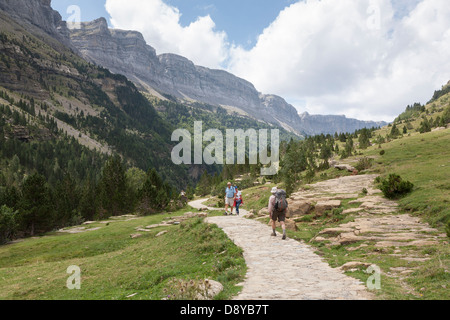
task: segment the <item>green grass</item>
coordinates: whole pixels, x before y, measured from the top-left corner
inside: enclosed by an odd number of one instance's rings
[[[243,208],[247,210],[255,210],[255,212],[259,212],[263,208],[267,208],[268,204],[271,193],[272,188],[276,186],[275,184],[265,184],[267,185],[253,187],[243,191],[243,198],[244,204]]]
[[[347,246],[333,245],[329,243],[310,241],[324,229],[335,227],[354,220],[359,214],[336,215],[330,212],[317,219],[313,214],[297,219],[298,232],[288,231],[288,237],[307,243],[316,249],[316,253],[323,257],[332,267],[338,267],[348,262],[359,261],[377,265],[381,270],[381,290],[374,292],[377,299],[396,300],[412,299],[419,300],[450,299],[449,286],[450,280],[450,248],[447,241],[441,241],[439,245],[427,247],[415,247],[411,246],[384,248],[375,247],[375,242],[364,242],[367,246],[359,247],[363,242],[355,243]],[[450,217],[450,147],[450,130],[422,134],[415,133],[382,145],[385,155],[381,156],[377,145],[362,151],[363,155],[349,158],[347,161],[355,162],[363,156],[375,158],[372,168],[363,173],[377,173],[386,178],[391,173],[399,174],[403,179],[411,181],[415,186],[412,192],[397,201],[400,206],[399,214],[408,213],[419,217],[424,221],[429,223],[441,233],[445,233],[445,226]],[[346,173],[333,169],[329,169],[314,178],[312,183],[334,178]],[[350,276],[354,277],[365,283],[370,275],[362,269],[352,272],[345,272]],[[264,192],[259,188],[253,188],[249,194],[252,205],[256,205]],[[342,209],[358,208],[360,203],[349,204],[353,199],[342,200]],[[405,275],[395,272],[390,268],[403,268],[414,271]],[[402,256],[415,257],[424,260],[410,261],[400,258]],[[361,190],[360,197],[364,197]]]
[[[424,134],[417,134],[397,140],[391,142],[383,145],[386,154],[382,156],[379,155],[379,149],[373,147],[365,152],[365,155],[373,156],[377,156],[373,170],[380,173],[385,176],[391,173],[399,174],[403,179],[411,181],[415,186],[413,192],[398,201],[403,209],[423,218],[427,222],[434,226],[442,229],[450,219],[450,199],[449,195],[450,185],[450,129],[446,130]]]
[[[191,219],[179,225],[155,229],[151,232],[143,233],[143,238],[131,239],[130,235],[136,233],[135,227],[159,223],[169,215],[158,215],[125,222],[112,222],[107,226],[99,224],[94,226],[103,226],[100,230],[76,234],[50,234],[37,239],[27,239],[21,242],[0,247],[0,277],[2,284],[0,299],[79,300],[121,300],[132,294],[137,294],[130,299],[142,299],[159,300],[164,297],[164,290],[172,279],[197,280],[209,279],[221,282],[224,286],[224,291],[215,299],[229,299],[241,289],[235,286],[244,279],[246,268],[241,249],[235,246],[219,228],[204,223],[202,219]],[[71,264],[81,267],[81,290],[69,290],[66,286],[66,281],[70,275],[65,272]],[[156,234],[163,230],[168,230],[167,234],[156,238]]]
[[[295,232],[287,232],[290,237],[307,242],[315,247],[318,253],[333,267],[338,267],[350,261],[361,261],[375,264],[381,268],[383,274],[381,278],[382,290],[375,292],[378,299],[396,300],[401,299],[449,299],[450,295],[448,287],[450,280],[450,249],[447,242],[443,242],[439,245],[425,248],[410,247],[394,248],[377,248],[372,244],[354,251],[347,250],[347,248],[358,247],[362,243],[356,243],[349,246],[332,246],[322,243],[308,242],[323,229],[337,226],[354,219],[357,215],[347,215],[343,221],[336,222],[331,215],[316,219],[309,217],[298,223],[299,231]],[[450,187],[450,130],[421,134],[414,134],[383,144],[382,148],[386,153],[381,157],[378,145],[363,151],[363,155],[375,158],[374,165],[366,173],[378,173],[384,176],[394,173],[399,174],[403,179],[411,181],[415,186],[414,190],[409,194],[398,200],[400,207],[399,213],[410,213],[429,223],[443,233],[446,224],[450,219],[449,191]],[[390,268],[403,267],[415,272],[406,276],[392,276]],[[401,254],[421,258],[430,259],[423,261],[406,261],[393,254],[394,250],[400,250]],[[363,281],[367,281],[368,275],[362,270],[346,273]],[[358,206],[348,204],[349,201],[343,201],[342,207],[346,209]],[[349,158],[350,161],[362,158],[358,157]],[[315,181],[322,180],[318,176]]]

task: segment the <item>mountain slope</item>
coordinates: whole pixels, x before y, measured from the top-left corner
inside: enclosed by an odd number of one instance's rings
[[[274,105],[270,103],[265,103],[271,99],[259,93],[251,83],[222,70],[213,70],[195,65],[186,58],[172,54],[156,55],[156,51],[146,43],[142,35],[138,32],[109,29],[104,17],[91,22],[81,24],[81,29],[71,31],[70,36],[71,43],[77,48],[82,56],[88,60],[109,69],[113,72],[125,75],[143,89],[154,94],[160,93],[189,101],[197,101],[213,105],[228,106],[239,108],[248,116],[272,123],[279,124],[287,124],[300,135],[301,130],[295,127],[295,122],[291,120],[297,117],[295,108],[285,103]]]
[[[375,123],[369,123],[351,119],[343,121],[341,117],[326,116],[330,121],[323,125],[319,120],[322,116],[316,116],[310,123],[303,118],[299,117],[297,110],[282,98],[274,95],[266,95],[261,93],[249,82],[222,70],[214,70],[195,65],[192,61],[178,55],[170,54],[157,55],[155,49],[148,45],[140,32],[109,29],[105,19],[101,18],[94,21],[81,24],[81,28],[70,32],[70,41],[85,59],[109,69],[113,72],[125,75],[143,90],[160,97],[167,95],[186,101],[197,101],[240,111],[247,116],[263,121],[275,124],[298,134],[305,134],[312,135],[318,133],[352,132],[363,127],[371,127],[380,125]]]
[[[350,119],[344,116],[326,115],[311,115],[306,112],[300,115],[300,119],[301,125],[304,129],[309,135],[329,134],[353,132],[365,128],[373,128],[382,127],[388,124],[383,121],[378,122],[372,121],[363,121],[354,119]]]
[[[169,160],[172,147],[171,136],[173,129],[169,124],[162,120],[148,100],[140,93],[134,85],[123,76],[114,74],[103,68],[92,65],[78,56],[55,36],[59,29],[51,29],[65,24],[61,21],[49,25],[44,21],[49,8],[49,1],[38,1],[41,5],[33,8],[33,17],[39,17],[32,22],[28,19],[16,16],[17,21],[9,17],[15,15],[0,10],[0,87],[4,92],[18,100],[22,99],[24,104],[35,104],[35,113],[55,119],[59,128],[75,138],[92,149],[101,146],[106,153],[116,152],[122,155],[127,162],[144,170],[153,167],[157,169],[163,177],[175,185],[186,185],[188,180],[187,169],[173,165]],[[9,1],[1,0],[1,8],[5,8]],[[56,20],[60,15],[54,14]]]

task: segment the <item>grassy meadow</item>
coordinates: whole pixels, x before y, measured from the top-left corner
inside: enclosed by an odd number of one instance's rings
[[[91,224],[89,228],[101,227],[101,229],[77,234],[55,233],[46,234],[41,237],[28,239],[0,247],[0,300],[83,300],[161,300],[170,294],[172,280],[200,280],[209,279],[218,281],[224,285],[224,290],[215,299],[227,299],[236,294],[240,288],[236,286],[245,276],[246,268],[241,249],[235,246],[219,228],[204,223],[202,219],[194,218],[173,226],[156,228],[149,232],[137,232],[134,228],[157,224],[171,216],[183,215],[183,211],[170,214],[144,217],[129,221],[112,221],[108,224]],[[67,279],[72,275],[67,273],[67,268],[73,265],[81,268],[81,290],[69,290],[66,285]],[[141,233],[143,237],[132,239],[129,235]],[[161,231],[168,231],[165,235],[155,237]],[[178,295],[176,299],[183,299],[183,295]]]

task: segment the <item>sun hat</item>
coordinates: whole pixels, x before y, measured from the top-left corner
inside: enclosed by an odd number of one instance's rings
[[[273,187],[271,193],[273,194],[277,193],[278,189],[277,187]]]

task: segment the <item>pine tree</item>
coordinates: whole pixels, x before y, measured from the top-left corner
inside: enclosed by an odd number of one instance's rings
[[[400,132],[396,124],[394,124],[391,129],[391,130],[390,134],[391,138],[396,139],[399,135],[400,137]]]
[[[22,187],[22,196],[20,202],[21,223],[26,231],[27,230],[32,237],[36,231],[47,231],[47,230],[53,221],[53,212],[50,204],[51,202],[51,196],[44,177],[38,174],[34,174],[26,179]]]
[[[365,128],[363,130],[362,128],[359,138],[359,147],[362,149],[366,149],[370,146],[370,142],[371,134],[369,130]]]
[[[210,193],[211,191],[212,181],[211,177],[206,170],[205,170],[202,175],[199,182],[197,187],[196,194],[203,196],[204,196]]]
[[[99,186],[100,188],[100,197],[101,205],[103,210],[102,215],[108,216],[116,216],[125,213],[126,209],[128,209],[127,188],[125,169],[119,156],[116,156],[108,160],[103,170]]]
[[[431,132],[431,124],[427,117],[424,117],[424,119],[421,123],[419,128],[419,132],[422,134],[424,133]]]
[[[171,199],[171,195],[172,191],[170,185],[164,182],[158,174],[154,168],[151,168],[147,173],[146,178],[141,191],[140,194],[141,203],[140,207],[141,211],[146,214],[158,212],[165,209],[169,203]]]

